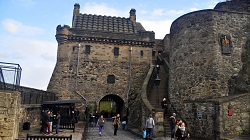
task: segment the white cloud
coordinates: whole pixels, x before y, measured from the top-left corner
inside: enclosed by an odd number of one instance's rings
[[[189,12],[192,12],[197,11],[202,9],[195,8],[191,8],[190,7]]]
[[[164,9],[155,9],[154,11],[153,9],[152,15],[155,16],[160,16],[164,15]]]
[[[86,3],[83,7],[83,9],[81,9],[81,13],[91,14],[102,15],[112,16],[121,17],[128,17],[129,15],[128,16],[128,11],[124,12],[120,10],[118,10],[114,8],[112,8],[108,6],[104,3]]]
[[[44,32],[44,30],[40,28],[31,26],[29,26],[22,24],[22,23],[12,19],[6,19],[2,22],[4,29],[4,30],[13,35],[19,35],[32,36],[40,34]]]
[[[189,8],[192,9],[196,9],[200,10],[209,9],[213,9],[216,5],[217,4],[220,2],[226,1],[224,0],[208,0],[210,1],[196,3],[192,4],[196,7],[200,7],[198,8]]]
[[[8,46],[9,52],[13,55],[14,53],[14,56],[21,56],[18,58],[21,58],[25,60],[26,61],[37,61],[43,58],[43,61],[51,61],[51,58],[51,56],[54,56],[52,61],[54,61],[56,56],[56,52],[57,46],[56,42],[51,42],[47,41],[30,39],[26,38],[14,38],[10,39],[6,39],[5,46]],[[50,59],[48,59],[46,58],[50,58]]]
[[[166,11],[166,14],[169,15],[176,17],[176,16],[180,16],[187,13],[186,11],[182,10],[170,10]]]
[[[141,21],[139,22],[143,23],[144,28],[148,31],[154,31],[155,33],[155,38],[158,39],[163,39],[167,33],[168,34],[169,34],[171,23],[172,25],[172,20],[158,20],[154,21],[144,20],[146,21]]]
[[[25,64],[21,64],[22,69],[22,73],[21,82],[20,82],[22,86],[25,86],[38,89],[46,90],[50,79],[55,65],[47,64],[49,63],[39,64],[35,64],[23,63]]]

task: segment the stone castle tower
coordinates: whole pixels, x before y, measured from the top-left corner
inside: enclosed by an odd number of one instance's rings
[[[250,46],[249,42],[250,36],[250,0],[232,0],[223,2],[217,4],[214,9],[202,10],[189,13],[180,17],[173,22],[170,31],[170,53],[169,61],[170,67],[169,76],[169,96],[171,103],[187,123],[190,130],[197,136],[213,139],[224,138],[229,135],[235,135],[249,132],[249,120],[250,116],[249,112],[250,106],[250,79],[249,50]]]
[[[58,51],[57,60],[47,91],[55,92],[60,99],[80,99],[84,98],[89,103],[98,104],[100,101],[108,98],[114,100],[119,106],[119,111],[124,109],[128,102],[128,97],[131,91],[141,86],[147,72],[152,61],[152,48],[154,44],[155,37],[153,32],[146,31],[142,25],[138,22],[136,22],[136,10],[131,8],[129,18],[94,15],[80,13],[80,5],[75,3],[73,13],[72,27],[65,25],[64,26],[58,25],[56,31],[56,38],[58,42]]]

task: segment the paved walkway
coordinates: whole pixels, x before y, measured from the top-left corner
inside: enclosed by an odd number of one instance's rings
[[[99,136],[98,127],[88,127],[87,133],[86,136],[86,140],[143,140],[139,135],[139,134],[136,135],[128,131],[125,131],[121,129],[123,128],[119,128],[117,132],[117,136],[114,136],[114,129],[111,121],[106,121],[102,135],[103,136]],[[249,139],[249,135],[241,135],[243,136],[238,136],[227,140],[247,140]],[[153,138],[153,140],[171,140],[171,137],[169,136],[165,137],[161,137]],[[193,138],[192,136],[187,140],[202,140],[199,138]],[[174,140],[173,138],[172,140]]]
[[[111,122],[110,121],[106,121],[103,130],[102,136],[99,136],[99,131],[97,126],[95,127],[89,127],[87,131],[86,138],[86,140],[100,140],[98,139],[107,140],[119,140],[117,139],[122,140],[138,140],[142,138],[139,137],[134,135],[127,131],[121,130],[121,128],[118,128],[117,135],[118,136],[114,136],[114,129]]]
[[[114,136],[114,128],[111,121],[106,121],[103,131],[102,136],[99,136],[99,134],[98,127],[88,127],[88,130],[86,136],[86,140],[141,140],[143,139],[139,136],[133,134],[128,131],[125,131],[121,129],[123,128],[118,128],[117,135],[118,136]],[[170,136],[165,138],[163,137],[159,138],[154,138],[154,140],[171,140]]]

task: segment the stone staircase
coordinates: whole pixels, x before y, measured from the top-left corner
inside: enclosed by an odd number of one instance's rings
[[[157,86],[154,83],[154,86],[152,86],[152,89],[150,94],[148,94],[148,99],[153,107],[157,110],[161,110],[161,100],[162,102],[163,98],[167,98],[168,100],[168,71],[164,65],[162,61],[160,62],[158,62],[160,67],[159,71],[158,76],[161,80],[157,90]],[[164,118],[163,126],[164,130],[164,132],[159,133],[158,136],[160,137],[164,136],[165,137],[169,137],[171,136],[170,121],[169,119],[172,113],[172,112],[169,111],[168,115]],[[156,67],[155,70],[157,71]],[[159,91],[159,95],[158,93]]]
[[[160,79],[160,83],[157,90],[157,85],[154,85],[152,90],[150,94],[148,95],[148,99],[153,107],[157,109],[160,109],[161,107],[161,102],[165,96],[165,98],[167,98],[167,94],[168,90],[167,86],[168,82],[168,76],[164,69],[164,67],[161,67],[161,64],[160,67],[160,68],[158,76],[161,80]],[[159,89],[159,94],[158,96],[158,91]]]

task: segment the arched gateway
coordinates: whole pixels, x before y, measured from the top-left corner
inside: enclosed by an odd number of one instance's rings
[[[124,112],[125,109],[126,111],[125,103],[122,98],[117,95],[112,94],[108,94],[110,95],[107,95],[100,100],[98,108],[99,112],[104,115],[105,118],[109,118],[113,116],[117,113],[121,114],[122,116]]]

